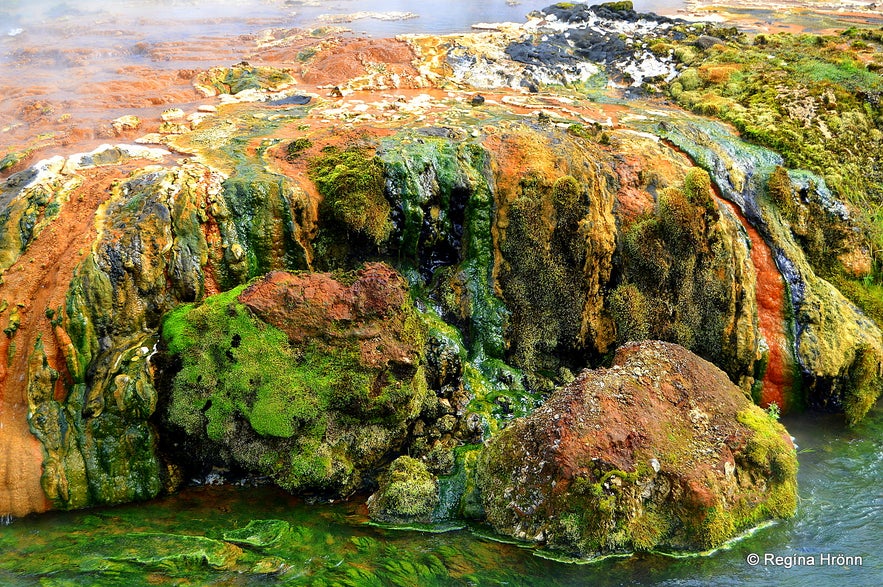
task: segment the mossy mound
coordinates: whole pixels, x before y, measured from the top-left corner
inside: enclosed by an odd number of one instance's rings
[[[369,515],[379,522],[396,523],[419,522],[429,523],[433,512],[439,503],[438,482],[429,472],[422,462],[407,456],[401,456],[394,461],[380,479],[380,488],[368,500]]]
[[[181,306],[166,316],[161,333],[172,361],[182,366],[172,377],[163,419],[173,432],[183,435],[177,456],[192,467],[238,467],[249,473],[268,475],[287,490],[334,496],[347,494],[361,486],[363,475],[405,440],[407,424],[418,414],[427,391],[423,368],[426,334],[403,280],[390,268],[376,263],[355,274],[306,274],[272,273],[245,289],[241,287],[206,299],[203,304]]]
[[[620,347],[611,368],[584,372],[570,385],[555,392],[545,405],[491,439],[480,454],[475,477],[488,522],[499,532],[585,557],[609,553],[653,550],[704,550],[717,547],[740,531],[767,519],[792,516],[796,507],[796,453],[783,426],[753,404],[718,368],[676,345],[652,341]]]
[[[213,96],[219,94],[229,94],[234,95],[246,90],[277,90],[294,83],[294,79],[286,70],[265,66],[251,66],[245,61],[230,67],[214,67],[197,75],[193,82],[194,86],[206,96]]]

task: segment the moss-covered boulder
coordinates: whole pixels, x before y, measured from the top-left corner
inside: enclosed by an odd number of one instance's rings
[[[353,274],[323,274],[274,272],[248,286],[207,298],[203,304],[181,306],[166,316],[161,333],[170,358],[169,392],[162,415],[170,453],[192,468],[225,467],[268,476],[288,490],[332,496],[345,495],[360,487],[365,476],[391,452],[400,448],[406,437],[408,425],[418,414],[428,391],[424,374],[425,326],[415,310],[405,282],[396,272],[383,264],[372,264]]]
[[[742,530],[767,519],[792,516],[796,506],[796,453],[786,431],[774,418],[756,406],[717,368],[678,345],[652,341],[621,346],[611,368],[583,372],[572,384],[555,392],[544,406],[494,437],[482,450],[475,475],[488,522],[499,532],[581,556],[656,549],[701,550],[716,547]]]
[[[395,460],[381,477],[379,489],[368,500],[369,516],[378,521],[392,523],[418,522],[429,523],[433,512],[439,503],[438,483],[422,462],[407,456],[401,456]]]

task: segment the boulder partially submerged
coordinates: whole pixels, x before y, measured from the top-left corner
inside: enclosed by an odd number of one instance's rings
[[[491,439],[478,460],[476,478],[487,520],[498,532],[582,556],[655,549],[702,550],[717,547],[741,531],[767,519],[792,516],[796,506],[796,453],[787,433],[775,418],[754,405],[718,368],[677,345],[654,341],[628,344],[618,350],[612,368],[584,371],[573,383],[555,392],[544,406]]]

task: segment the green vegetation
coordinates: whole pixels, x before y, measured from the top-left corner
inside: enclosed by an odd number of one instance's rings
[[[381,477],[379,490],[368,500],[368,506],[371,517],[378,521],[395,523],[419,521],[427,523],[431,521],[431,516],[439,502],[438,483],[422,462],[407,456],[399,456]]]
[[[461,169],[461,148],[448,138],[422,137],[418,140],[403,133],[383,141],[378,153],[383,162],[390,192],[390,198],[396,206],[401,208],[402,218],[397,244],[399,263],[406,274],[420,269],[424,278],[428,277],[428,268],[434,263],[457,263],[460,251],[456,249],[463,231],[465,201],[470,191],[468,181]]]
[[[562,176],[550,184],[536,175],[527,175],[519,180],[517,197],[510,206],[505,237],[500,247],[507,265],[500,278],[504,295],[512,311],[509,353],[514,364],[530,372],[544,372],[555,376],[561,366],[560,357],[581,350],[584,346],[582,330],[584,310],[589,284],[584,275],[590,245],[579,224],[589,213],[589,198],[587,192],[573,176]]]
[[[314,245],[319,260],[327,267],[347,267],[365,259],[368,252],[374,250],[390,236],[393,226],[390,220],[391,207],[384,194],[384,167],[379,158],[369,154],[364,148],[350,147],[344,150],[331,146],[325,146],[317,157],[310,161],[310,176],[323,198],[320,209],[323,225]],[[346,262],[351,255],[355,261]]]
[[[807,169],[819,175],[838,197],[851,204],[855,231],[815,202],[788,197],[784,172],[777,171],[770,186],[770,199],[801,234],[799,238],[817,274],[836,283],[849,298],[876,318],[882,315],[875,295],[868,295],[869,287],[883,284],[883,170],[876,159],[883,148],[883,111],[880,100],[883,90],[883,78],[875,64],[880,61],[881,45],[874,31],[849,30],[839,36],[793,35],[789,34],[757,35],[750,44],[734,39],[699,54],[674,54],[688,66],[668,88],[669,94],[684,106],[702,114],[715,116],[735,125],[744,137],[781,153],[788,168]],[[863,279],[868,270],[847,265],[840,256],[858,248],[871,252],[870,279]]]
[[[609,2],[600,4],[602,7],[607,8],[611,10],[618,11],[629,11],[634,9],[632,0],[625,0],[623,1]]]
[[[879,360],[873,350],[866,348],[861,348],[849,372],[849,386],[843,399],[843,407],[848,424],[854,427],[867,413],[880,396],[883,382],[879,376]]]
[[[304,151],[310,148],[313,144],[311,140],[307,138],[299,138],[290,142],[286,148],[286,160],[292,162],[299,158],[300,154]]]
[[[795,451],[785,440],[787,433],[782,425],[778,423],[776,418],[754,405],[741,411],[737,415],[737,420],[755,433],[749,440],[744,452],[746,458],[759,468],[775,483],[785,483],[796,480],[797,462]]]
[[[750,373],[754,366],[754,357],[742,356],[733,338],[732,309],[740,286],[735,280],[735,271],[747,250],[727,234],[711,195],[709,175],[704,171],[695,167],[686,176],[683,190],[668,188],[660,193],[655,209],[625,227],[621,236],[622,258],[622,280],[609,297],[608,304],[617,326],[617,341],[622,343],[632,340],[655,339],[675,342],[721,367],[737,382],[741,374]]]
[[[232,287],[241,283],[241,276],[235,266],[242,262],[243,253],[247,268],[247,278],[259,276],[271,270],[286,269],[301,269],[306,267],[305,251],[300,239],[301,228],[295,221],[297,215],[302,215],[306,205],[305,200],[286,178],[266,171],[260,162],[249,162],[237,166],[236,173],[225,181],[223,196],[230,213],[229,220],[235,227],[235,234],[224,235],[238,246],[241,254],[237,256],[232,244],[222,263],[217,263],[225,287]]]
[[[421,366],[398,370],[368,366],[362,360],[358,338],[309,339],[301,345],[291,344],[284,332],[256,318],[237,298],[244,285],[206,299],[201,305],[182,305],[165,316],[162,333],[169,354],[180,356],[181,368],[174,377],[165,415],[167,422],[207,447],[218,446],[230,452],[230,458],[247,470],[271,476],[279,485],[289,490],[347,493],[359,485],[359,470],[372,467],[401,436],[404,423],[414,415],[427,389]],[[422,350],[426,337],[414,310],[408,306],[401,308],[403,330],[394,336]]]

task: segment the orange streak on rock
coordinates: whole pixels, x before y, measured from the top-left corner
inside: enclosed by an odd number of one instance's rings
[[[123,176],[123,171],[117,167],[83,172],[87,180],[61,208],[58,218],[45,228],[19,259],[3,276],[4,282],[0,287],[0,299],[7,299],[11,306],[19,304],[20,326],[12,340],[0,333],[0,515],[7,514],[18,516],[45,511],[51,507],[43,492],[41,485],[43,454],[41,444],[31,432],[27,421],[28,405],[28,358],[39,335],[42,339],[49,364],[61,374],[59,382],[69,380],[63,350],[56,340],[53,326],[44,313],[47,308],[57,309],[64,304],[69,282],[77,265],[90,250],[90,245],[95,238],[94,217],[96,209],[107,196],[106,189],[110,182]],[[66,391],[60,382],[55,391],[55,399],[64,399]],[[10,358],[10,347],[13,343],[15,351]]]
[[[759,328],[769,346],[769,362],[764,376],[760,400],[760,406],[766,407],[775,402],[784,413],[789,407],[789,391],[794,384],[792,370],[793,360],[787,332],[785,282],[773,258],[772,251],[757,230],[753,228],[736,208],[728,203],[747,231],[752,244],[751,255],[757,278],[756,295],[758,310]]]

